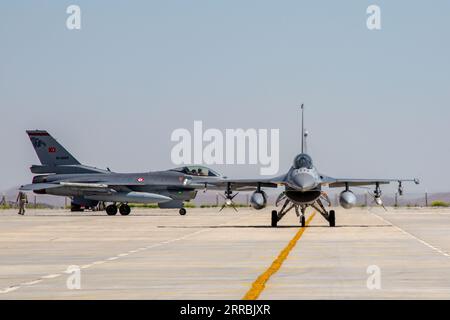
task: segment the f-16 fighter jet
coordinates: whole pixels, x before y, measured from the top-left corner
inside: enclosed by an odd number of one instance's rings
[[[138,173],[118,173],[83,165],[47,132],[47,131],[35,130],[27,133],[42,165],[33,165],[30,169],[32,173],[37,174],[33,179],[32,184],[21,186],[20,191],[33,191],[38,194],[46,194],[60,196],[71,197],[71,211],[79,211],[95,207],[100,203],[110,203],[106,208],[107,215],[116,215],[118,211],[123,215],[128,215],[132,211],[128,203],[157,203],[160,208],[179,208],[180,215],[186,215],[186,210],[183,206],[184,202],[195,198],[198,189],[203,189],[210,181],[223,179],[220,174],[206,167],[200,166],[188,166],[165,171]],[[194,179],[202,179],[202,185],[195,184]]]
[[[276,227],[278,222],[293,208],[300,219],[300,224],[305,227],[305,212],[308,207],[312,207],[324,217],[328,222],[330,227],[335,227],[335,211],[326,209],[325,205],[331,206],[330,201],[326,193],[322,189],[323,185],[332,188],[344,188],[339,197],[340,204],[344,209],[349,209],[356,205],[356,195],[351,191],[350,187],[373,186],[374,188],[373,195],[374,201],[377,205],[384,206],[381,198],[382,192],[380,186],[391,182],[398,183],[398,191],[399,195],[403,195],[403,182],[412,182],[419,184],[419,179],[360,179],[334,178],[321,173],[317,170],[313,164],[312,158],[307,154],[305,149],[307,134],[304,128],[304,108],[302,104],[301,109],[302,116],[301,153],[295,157],[292,166],[287,173],[274,178],[262,179],[242,179],[235,180],[223,179],[213,182],[215,188],[221,187],[225,189],[225,205],[233,206],[233,199],[237,193],[233,193],[233,189],[237,190],[242,189],[254,188],[255,190],[251,197],[250,202],[253,208],[260,210],[266,206],[267,202],[267,195],[261,188],[268,187],[275,188],[279,186],[284,187],[284,191],[281,193],[276,201],[276,206],[281,205],[281,210],[272,210],[271,221],[271,226]],[[201,180],[196,183],[202,183]]]

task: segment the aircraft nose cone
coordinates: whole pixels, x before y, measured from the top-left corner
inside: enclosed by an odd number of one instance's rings
[[[293,177],[293,181],[297,188],[303,191],[309,190],[315,187],[316,182],[313,176],[307,173],[298,173]]]

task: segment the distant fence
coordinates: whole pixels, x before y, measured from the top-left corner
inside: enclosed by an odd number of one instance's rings
[[[446,204],[450,205],[450,193],[405,193],[401,196],[397,193],[390,193],[386,192],[382,194],[382,199],[385,206],[412,207],[424,207],[431,206],[440,202],[445,205]],[[200,205],[219,205],[223,204],[224,200],[222,196],[218,194],[205,194],[199,193],[197,197],[194,201],[195,204]],[[355,193],[357,200],[357,206],[369,206],[373,205],[374,200],[373,196],[368,193]],[[251,192],[241,192],[234,199],[234,203],[241,205],[249,205],[251,194]],[[332,206],[339,206],[339,193],[331,194],[329,196]],[[272,194],[268,193],[268,205],[274,205],[279,194]]]
[[[401,196],[396,193],[386,193],[382,194],[382,199],[385,206],[412,207],[424,207],[436,205],[450,206],[450,193],[406,193]],[[71,199],[66,197],[59,197],[53,196],[28,194],[28,203],[27,207],[31,209],[34,208],[38,209],[43,208],[66,208],[70,207]],[[202,207],[213,206],[221,206],[224,202],[224,198],[221,196],[222,192],[198,192],[197,197],[189,203],[192,206]],[[374,201],[373,196],[367,193],[355,193],[357,200],[357,206],[372,206]],[[234,199],[235,204],[239,206],[249,206],[250,202],[251,192],[240,192]],[[0,199],[0,209],[16,208],[18,207],[14,199],[3,196]],[[332,206],[339,206],[339,193],[329,195]],[[274,205],[279,194],[268,193],[268,205]]]

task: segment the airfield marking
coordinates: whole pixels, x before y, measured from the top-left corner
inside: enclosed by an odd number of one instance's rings
[[[23,283],[22,285],[26,286],[30,286],[41,282],[43,281],[43,279],[39,279],[37,280],[31,281]]]
[[[153,248],[178,241],[183,240],[189,237],[210,230],[206,229],[202,229],[184,236],[166,241],[165,241],[144,247],[141,247],[137,249],[128,251],[127,253],[122,253],[112,257],[107,258],[104,260],[96,261],[92,263],[81,266],[81,269],[86,269],[91,267],[95,265],[99,265],[104,263],[113,261],[123,257],[125,257],[133,253],[135,253]],[[51,279],[56,278],[68,272],[64,271],[58,274],[51,274],[42,276],[35,280],[21,283],[17,285],[13,285],[6,288],[0,290],[0,294],[3,294],[11,292],[23,287],[30,287],[43,281],[47,279]]]
[[[0,290],[0,294],[2,294],[14,291],[18,289],[20,287],[18,286],[13,286],[6,288],[2,290]]]
[[[212,231],[206,228],[205,228],[178,238],[162,241],[162,242],[150,245],[133,250],[127,251],[129,252],[119,254],[115,256],[107,258],[103,260],[96,261],[92,263],[81,266],[81,269],[86,269],[96,265],[98,265],[113,261],[130,255],[136,253],[157,247],[170,244],[179,241],[187,239],[187,238],[204,232]],[[35,280],[30,281],[21,283],[17,285],[12,285],[6,288],[0,289],[0,294],[5,294],[16,290],[23,287],[30,287],[43,281],[47,279],[53,279],[61,276],[64,274],[68,274],[66,270],[60,273],[56,274],[50,274],[42,276]],[[219,225],[220,226],[225,225],[231,221],[226,222]],[[241,220],[247,217],[243,217],[237,220]],[[236,220],[232,220],[231,222],[236,222]]]
[[[276,259],[272,262],[271,266],[254,281],[250,289],[243,298],[243,300],[256,300],[265,288],[266,284],[272,275],[276,273],[279,270],[291,251],[295,246],[305,231],[305,227],[301,227],[294,237],[290,241],[286,247],[282,250]],[[314,217],[317,212],[313,212],[311,216],[306,220],[305,226],[308,226]]]
[[[448,257],[450,257],[450,254],[449,254],[434,246],[421,239],[414,235],[404,230],[391,222],[380,216],[374,213],[372,213],[372,214],[380,219],[384,222],[389,224],[402,233],[414,239],[433,250],[442,255]]]
[[[43,276],[40,278],[45,279],[51,279],[56,278],[62,275],[60,274],[51,274],[49,275]]]

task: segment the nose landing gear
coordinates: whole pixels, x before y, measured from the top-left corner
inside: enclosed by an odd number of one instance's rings
[[[300,219],[300,223],[303,228],[304,226],[305,228],[306,224],[305,214],[307,206],[303,206],[295,205],[295,210],[297,217],[301,218]],[[300,211],[299,209],[300,207]]]

